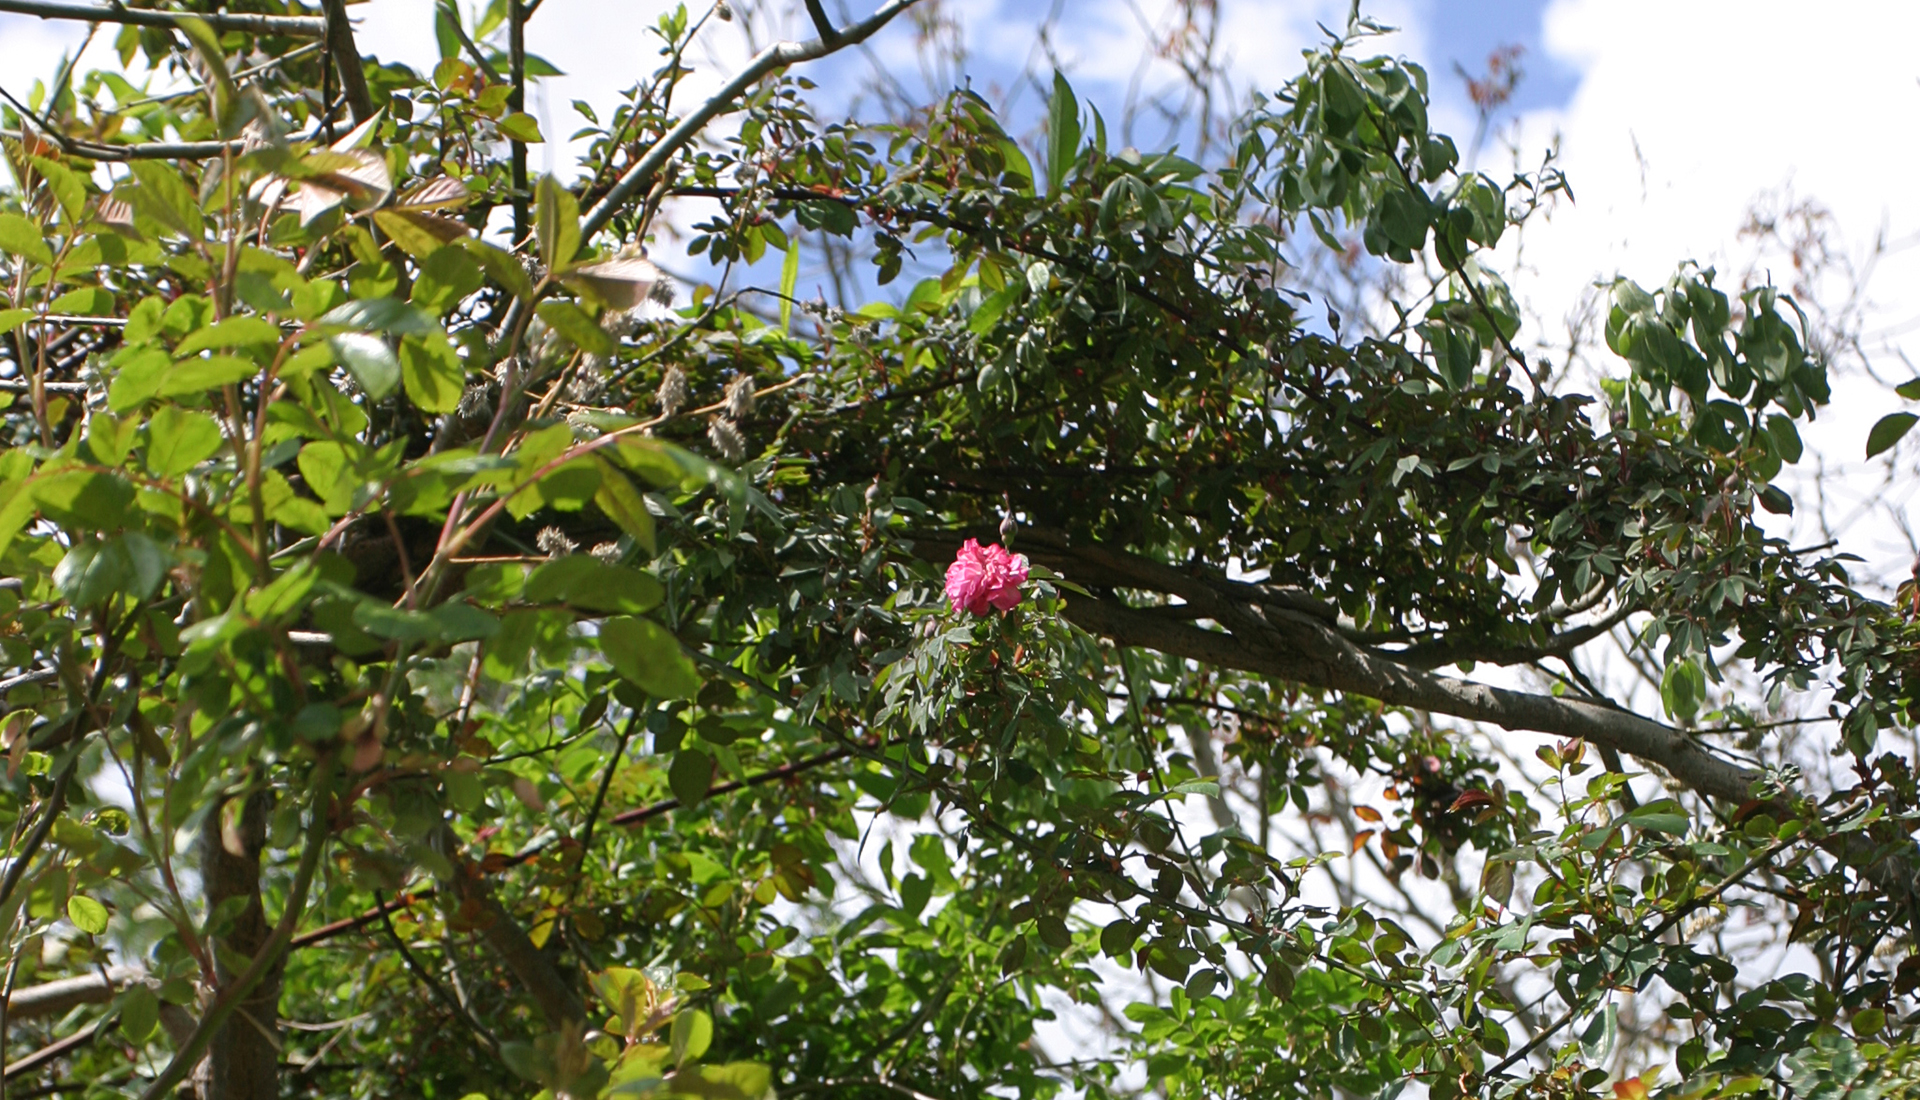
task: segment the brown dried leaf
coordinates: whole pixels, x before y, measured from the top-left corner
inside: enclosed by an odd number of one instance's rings
[[[568,280],[582,284],[609,307],[618,310],[632,309],[647,299],[652,288],[663,277],[660,269],[643,257],[616,258],[582,266],[568,273]]]
[[[406,211],[430,211],[464,206],[470,199],[470,193],[463,182],[453,177],[439,176],[411,190],[398,200],[395,206]]]

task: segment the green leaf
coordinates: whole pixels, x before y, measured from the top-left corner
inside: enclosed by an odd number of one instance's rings
[[[101,531],[115,530],[127,522],[136,493],[133,485],[117,475],[98,471],[72,470],[48,475],[33,485],[33,497],[50,517],[65,525]]]
[[[220,450],[224,443],[224,437],[217,421],[207,414],[191,411],[169,404],[156,411],[149,422],[145,465],[156,477],[171,478],[184,473]]]
[[[1627,820],[1638,828],[1667,835],[1684,836],[1691,826],[1691,819],[1680,804],[1672,799],[1662,799],[1636,808],[1627,814]]]
[[[1896,394],[1908,400],[1920,400],[1920,377],[1895,387]]]
[[[67,913],[70,920],[78,929],[90,935],[100,935],[106,931],[109,921],[109,913],[103,904],[82,894],[75,894],[67,901]]]
[[[577,347],[592,354],[603,356],[611,355],[614,349],[613,339],[577,304],[564,300],[550,300],[540,304],[537,311],[540,318]]]
[[[461,600],[452,600],[433,609],[428,614],[437,623],[437,637],[444,642],[459,642],[486,639],[498,633],[501,624],[496,617]]]
[[[157,394],[163,397],[186,396],[242,382],[259,374],[262,368],[251,360],[232,356],[213,356],[206,358],[185,360],[174,364],[160,379]]]
[[[1139,933],[1139,927],[1129,919],[1121,918],[1106,925],[1101,932],[1100,943],[1103,951],[1110,957],[1123,959],[1129,956],[1133,944]]]
[[[45,266],[50,266],[53,261],[52,253],[38,226],[22,215],[11,213],[0,213],[0,251],[4,251]]]
[[[339,363],[345,366],[362,389],[374,400],[382,399],[400,382],[401,366],[393,350],[381,336],[362,332],[347,332],[328,337],[326,343]]]
[[[1869,432],[1866,445],[1866,457],[1870,459],[1892,448],[1912,427],[1919,417],[1912,413],[1898,412],[1883,416]]]
[[[392,209],[380,209],[373,214],[374,221],[381,231],[404,251],[417,260],[424,260],[444,249],[445,242],[421,224]]]
[[[664,590],[659,581],[649,574],[627,567],[603,562],[589,554],[569,554],[542,564],[527,579],[523,597],[529,603],[562,603],[592,611],[638,613],[656,608],[664,598]]]
[[[62,294],[48,305],[48,313],[100,317],[108,317],[114,315],[117,303],[112,293],[104,288],[95,286],[78,288]]]
[[[579,211],[576,198],[551,176],[542,176],[536,188],[536,238],[538,242],[540,263],[551,273],[558,273],[571,264],[580,247]]]
[[[130,986],[121,997],[118,1026],[123,1034],[131,1041],[137,1044],[144,1044],[154,1033],[159,1023],[160,1001],[153,989],[142,981]]]
[[[1767,419],[1766,424],[1769,435],[1773,442],[1775,451],[1781,460],[1789,464],[1797,463],[1803,455],[1803,445],[1794,422],[1791,418],[1778,414],[1772,414]]]
[[[780,323],[782,331],[791,331],[791,321],[799,271],[799,242],[797,237],[789,242],[783,263],[780,288]]]
[[[713,1034],[713,1024],[710,1016],[701,1010],[690,1008],[676,1014],[670,1029],[670,1043],[675,1066],[682,1066],[701,1057],[709,1048]],[[695,750],[686,750],[680,756],[704,756]],[[710,773],[711,763],[703,760],[700,766],[708,768]],[[698,797],[686,804],[692,805],[698,802]],[[704,785],[698,793],[704,798]],[[675,763],[677,769],[679,760],[677,756]],[[680,788],[676,785],[676,794]]]
[[[394,607],[371,600],[365,600],[353,607],[352,618],[354,625],[374,636],[410,644],[440,639],[442,630],[441,620],[432,615]]]
[[[646,506],[645,500],[629,479],[604,458],[596,453],[593,458],[600,471],[600,484],[594,498],[595,505],[650,554],[657,550],[654,518]]]
[[[33,310],[15,308],[0,310],[0,335],[4,335],[10,332],[34,316]]]
[[[331,310],[318,319],[318,324],[356,332],[376,332],[404,335],[424,335],[443,331],[434,317],[418,307],[395,298],[383,297],[351,301]]]
[[[276,326],[258,316],[241,316],[229,318],[190,334],[173,350],[176,357],[185,358],[203,350],[243,347],[274,347],[280,342],[282,334]]]
[[[608,619],[601,624],[599,635],[600,647],[612,666],[621,676],[659,698],[691,698],[699,692],[701,679],[691,660],[682,652],[678,640],[665,628],[652,620],[623,616]]]
[[[423,260],[411,294],[412,301],[435,315],[442,314],[479,289],[485,280],[481,268],[470,253],[462,249],[441,248]]]
[[[204,222],[200,207],[193,191],[176,169],[161,159],[130,160],[127,167],[138,183],[127,196],[136,209],[191,238],[197,239],[202,235]]]
[[[422,411],[435,414],[451,412],[458,406],[465,389],[465,370],[463,362],[444,334],[434,333],[425,338],[409,336],[402,340],[399,351],[402,378],[409,401]]]
[[[671,1077],[670,1090],[674,1095],[695,1097],[701,1100],[769,1100],[773,1094],[771,1069],[759,1063],[734,1062],[721,1065],[698,1065],[684,1067]]]
[[[1511,861],[1503,860],[1496,861],[1490,860],[1483,869],[1482,891],[1488,899],[1504,907],[1509,904],[1514,886],[1514,866]]]
[[[489,277],[515,297],[524,300],[532,296],[533,284],[525,269],[513,254],[476,238],[465,238],[458,243],[479,263]]]
[[[1068,173],[1077,159],[1082,137],[1079,103],[1064,75],[1057,70],[1054,74],[1053,91],[1049,105],[1047,164],[1049,194],[1057,194],[1062,188]]]
[[[713,761],[706,753],[698,749],[684,748],[676,753],[669,769],[669,786],[682,807],[690,809],[699,805],[704,799],[711,786],[714,769]]]
[[[1617,1037],[1617,1005],[1610,1000],[1580,1036],[1581,1049],[1589,1064],[1597,1065],[1605,1063],[1613,1051]]]
[[[41,156],[30,157],[33,167],[46,182],[66,216],[69,226],[77,223],[84,211],[86,199],[86,191],[81,174],[57,161]]]
[[[513,140],[528,144],[542,143],[544,139],[534,118],[523,112],[512,112],[498,121],[497,126],[502,133]]]

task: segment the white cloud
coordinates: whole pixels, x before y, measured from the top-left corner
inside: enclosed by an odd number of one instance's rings
[[[1755,203],[1786,191],[1831,210],[1833,240],[1862,262],[1878,235],[1895,242],[1920,234],[1920,200],[1909,184],[1920,167],[1920,148],[1909,138],[1920,118],[1920,71],[1909,45],[1920,38],[1920,6],[1888,2],[1812,6],[1792,3],[1554,0],[1545,18],[1545,48],[1581,70],[1579,88],[1566,108],[1532,113],[1520,121],[1518,167],[1530,167],[1558,135],[1562,165],[1578,199],[1526,231],[1524,286],[1545,316],[1558,317],[1592,281],[1620,274],[1657,287],[1686,259],[1719,267],[1724,287],[1756,260],[1755,245],[1739,233]],[[1882,490],[1876,473],[1858,465],[1867,428],[1890,407],[1885,392],[1857,377],[1837,387],[1835,402],[1807,439],[1829,463],[1853,464],[1840,488],[1842,497],[1866,503]],[[1872,276],[1865,330],[1886,333],[1920,314],[1920,248],[1886,254]],[[1867,555],[1879,572],[1911,552],[1885,517],[1849,532],[1848,548]],[[1871,349],[1883,371],[1903,378],[1898,352],[1920,352],[1920,332],[1897,332]],[[1759,256],[1761,272],[1786,287],[1797,280],[1789,256],[1779,251]],[[1831,280],[1815,288],[1824,299],[1847,289]]]

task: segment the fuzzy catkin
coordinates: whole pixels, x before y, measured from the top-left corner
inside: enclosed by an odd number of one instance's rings
[[[688,383],[685,375],[679,366],[675,365],[668,368],[658,389],[657,398],[663,416],[670,417],[676,415],[686,404],[690,396]]]

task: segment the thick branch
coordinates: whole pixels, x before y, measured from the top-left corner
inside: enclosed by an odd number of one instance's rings
[[[676,152],[694,140],[714,118],[730,109],[739,97],[770,74],[789,65],[820,58],[848,45],[860,43],[882,28],[917,0],[890,0],[871,16],[844,29],[833,43],[819,37],[806,42],[778,42],[763,49],[727,86],[700,106],[654,144],[641,159],[628,169],[583,219],[581,232],[583,242],[608,225],[615,213],[654,178]]]
[[[342,82],[342,88],[356,124],[363,122],[374,115],[374,107],[343,0],[323,0],[326,17],[324,21],[328,47]]]
[[[57,980],[15,990],[7,1002],[7,1017],[15,1020],[40,1016],[60,1015],[80,1004],[104,1003],[128,983],[145,977],[145,971],[139,968],[121,966],[110,968],[105,975],[97,973]]]
[[[1364,652],[1330,630],[1302,616],[1282,622],[1259,637],[1202,628],[1133,610],[1114,602],[1069,595],[1067,615],[1077,626],[1123,645],[1148,648],[1217,666],[1271,676],[1308,686],[1374,698],[1390,705],[1425,710],[1506,728],[1582,739],[1652,762],[1702,794],[1737,804],[1750,800],[1758,773],[1711,755],[1686,733],[1629,712],[1585,701],[1510,690],[1407,667]]]
[[[217,1032],[257,984],[281,963],[303,910],[323,852],[333,830],[324,810],[330,793],[332,761],[321,762],[312,781],[307,838],[288,893],[283,913],[266,941],[244,972],[225,985],[203,1015],[187,1041],[178,1045],[174,1057],[140,1095],[140,1100],[156,1100],[169,1094],[199,1062]]]
[[[54,2],[50,0],[0,0],[0,12],[36,16],[45,19],[60,19],[173,28],[185,17],[197,18],[217,32],[241,31],[252,34],[318,38],[326,34],[326,21],[320,17],[271,15],[224,12],[174,12],[126,7],[116,4],[112,7]]]

